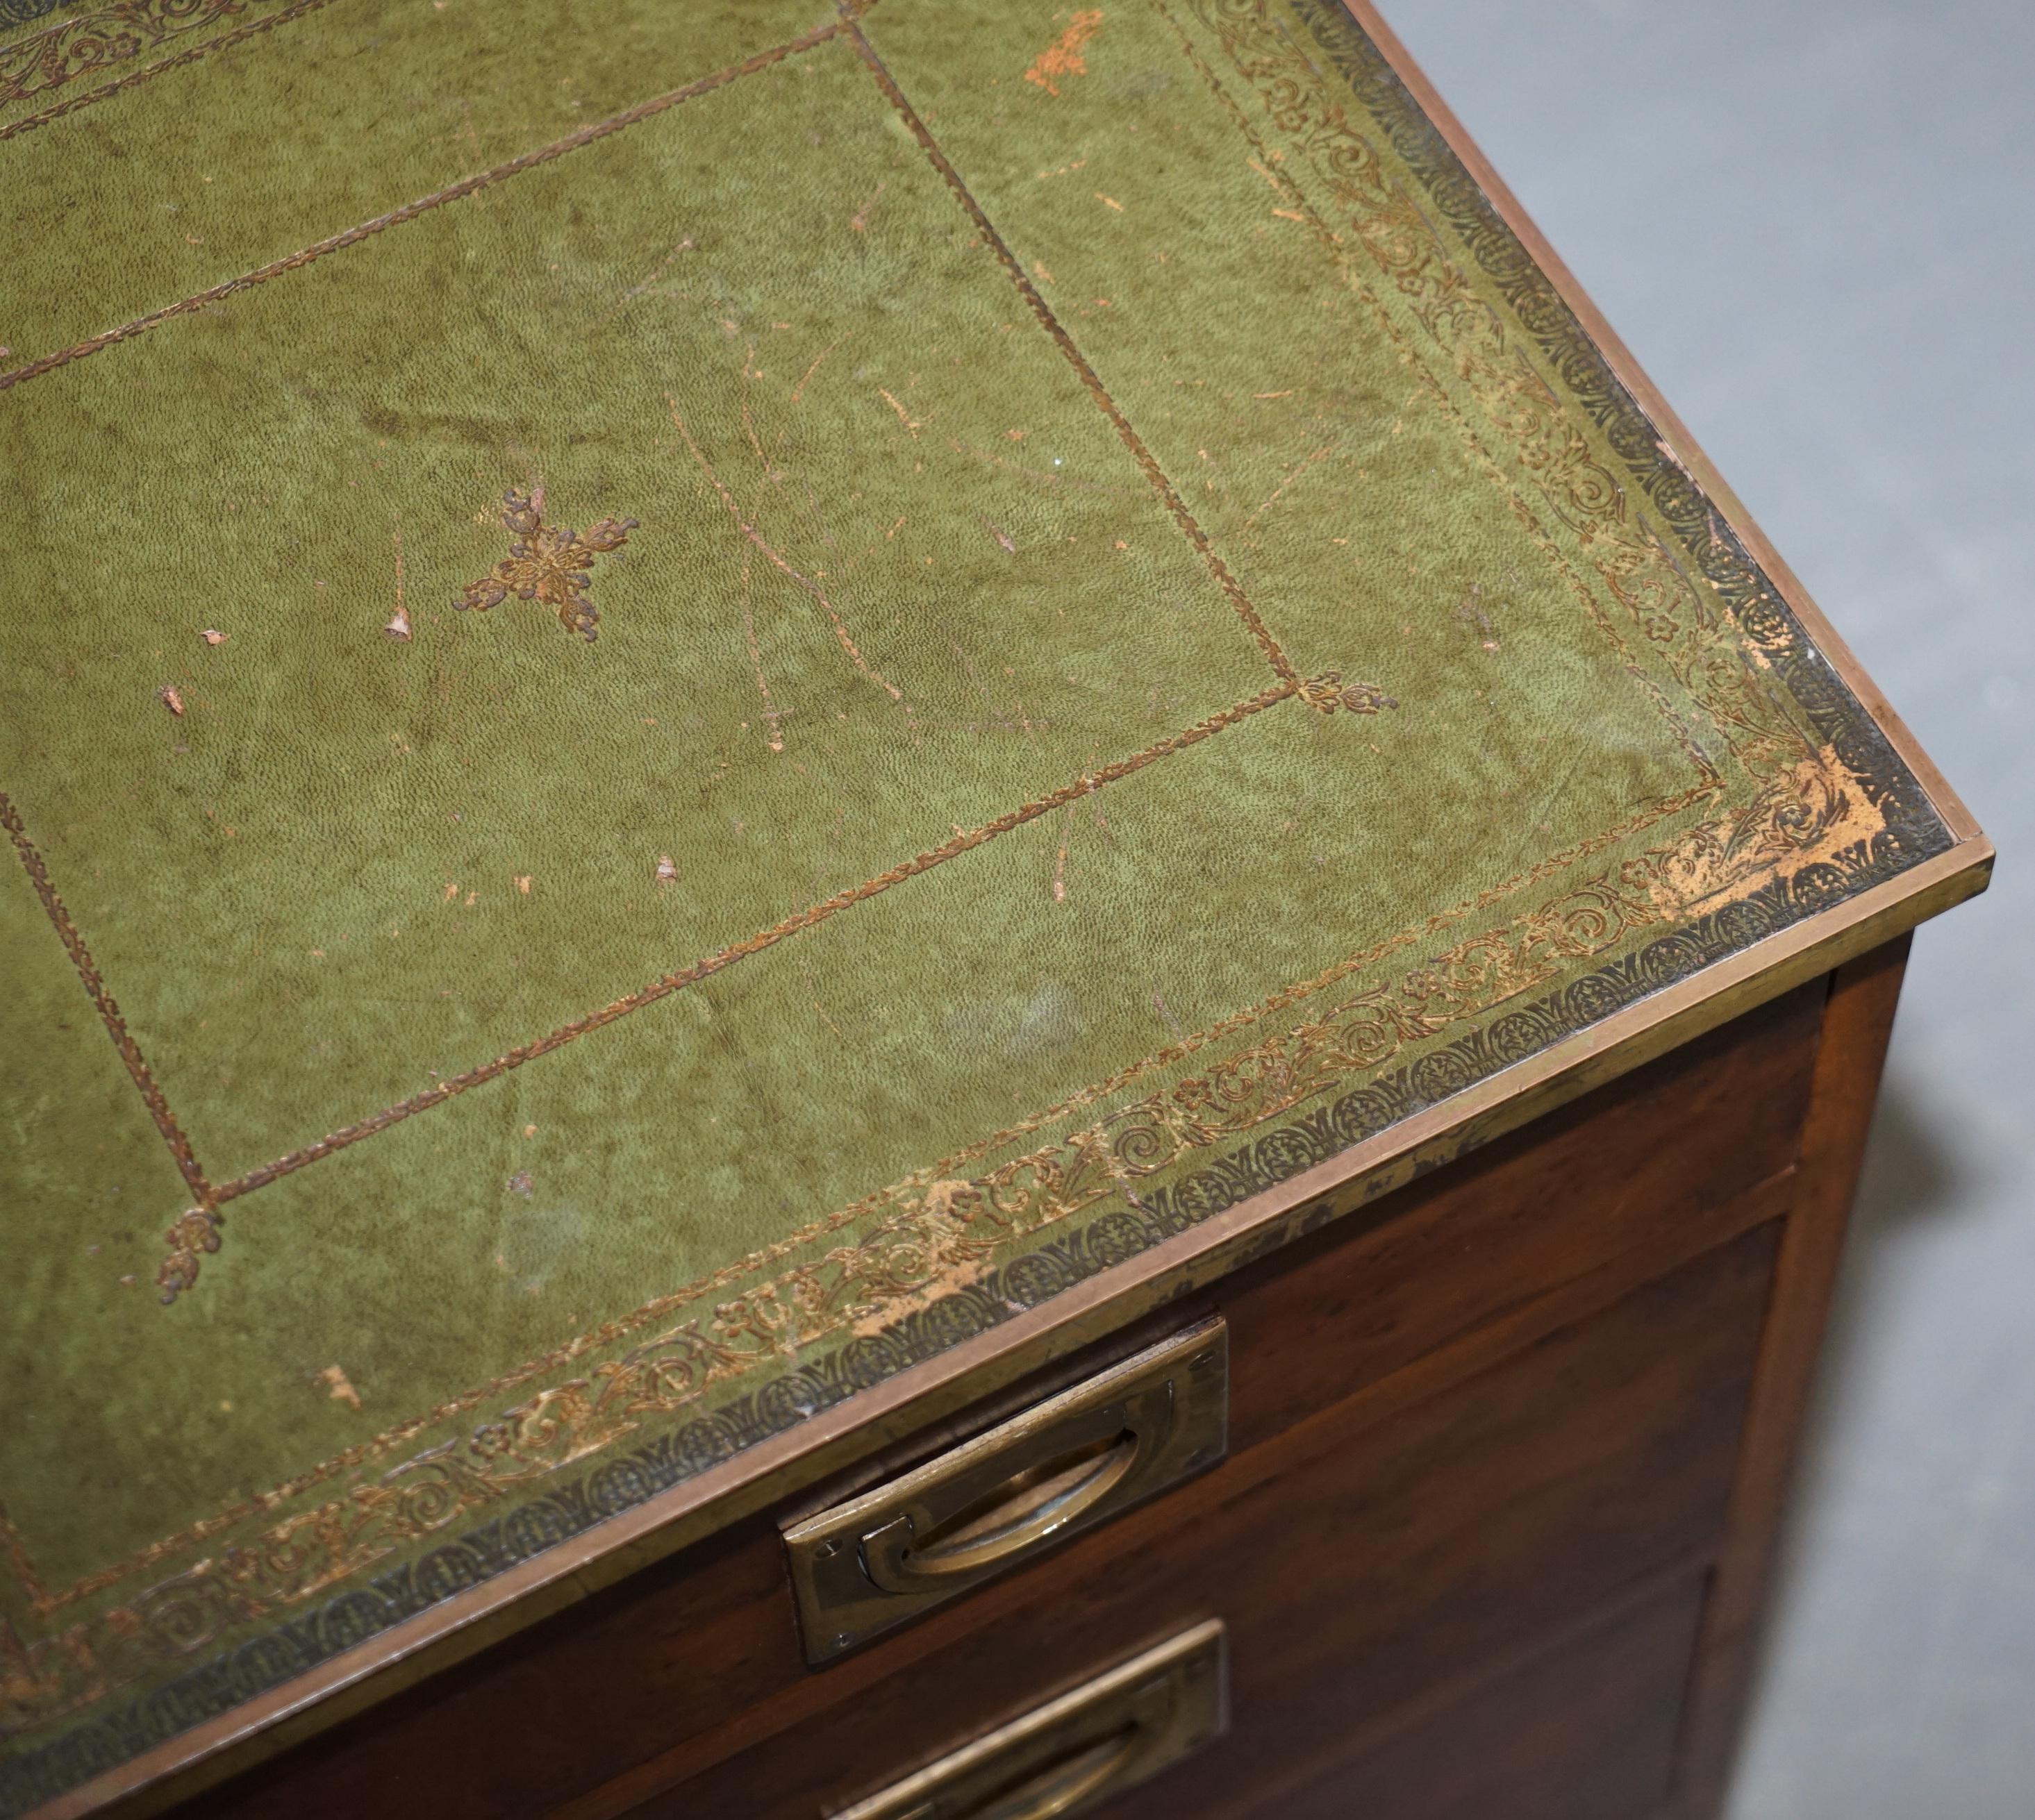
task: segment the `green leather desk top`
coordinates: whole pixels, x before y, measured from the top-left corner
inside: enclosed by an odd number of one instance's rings
[[[827,0],[0,0],[0,421],[14,601],[0,623],[0,1205],[11,1277],[0,1349],[0,1811],[16,1812],[154,1747],[850,1396],[1957,846],[1950,824],[1372,44],[1331,0],[885,0],[837,12]]]

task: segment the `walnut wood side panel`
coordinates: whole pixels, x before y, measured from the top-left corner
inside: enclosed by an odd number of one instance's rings
[[[1241,1270],[1208,1295],[1127,1329],[1115,1341],[927,1435],[881,1462],[889,1470],[1215,1307],[1230,1321],[1233,1353],[1232,1452],[1239,1455],[1461,1334],[1523,1309],[1552,1288],[1627,1261],[1596,1295],[1600,1301],[1683,1254],[1781,1206],[1744,1198],[1792,1164],[1808,1094],[1824,989],[1820,981],[1781,998],[1350,1218]],[[705,1760],[730,1747],[707,1743],[744,1721],[765,1731],[765,1702],[808,1698],[774,1525],[759,1518],[686,1551],[208,1796],[203,1811],[221,1814],[357,1813],[395,1799],[446,1817],[539,1811],[697,1742]]]
[[[1194,1770],[1197,1812],[1249,1796],[1269,1765],[1305,1761],[1352,1728],[1568,1629],[1641,1580],[1702,1557],[1721,1527],[1779,1235],[1770,1223],[1375,1429],[1358,1406],[1341,1404],[1030,1571],[997,1605],[996,1621],[961,1630],[905,1673],[887,1672],[874,1650],[829,1707],[626,1811],[643,1820],[708,1814],[803,1820],[882,1784],[1144,1646],[1206,1618],[1221,1618],[1229,1629],[1232,1732]]]

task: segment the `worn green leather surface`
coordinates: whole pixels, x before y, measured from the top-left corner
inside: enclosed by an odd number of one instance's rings
[[[844,18],[820,0],[140,2],[24,13],[0,60],[0,434],[16,601],[0,624],[0,778],[14,862],[0,876],[0,1204],[13,1278],[0,1348],[0,1714],[6,1807],[21,1808],[1377,1130],[1945,844],[1924,797],[1359,33],[1326,0],[1129,0],[1100,9],[886,0]],[[596,638],[574,635],[572,592],[460,610],[511,549],[505,491],[571,530]]]

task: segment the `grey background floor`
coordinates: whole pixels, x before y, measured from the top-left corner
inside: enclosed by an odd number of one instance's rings
[[[2035,1157],[2029,1043],[2035,1018],[2035,37],[2032,0],[1382,0],[1388,18],[1995,839],[2003,855],[1992,893],[1919,932],[1792,1515],[1783,1587],[1729,1820],[2025,1820],[2035,1812]]]

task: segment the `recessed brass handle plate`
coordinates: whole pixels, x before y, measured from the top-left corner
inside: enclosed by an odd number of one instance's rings
[[[790,1569],[807,1662],[821,1664],[1111,1517],[1222,1457],[1227,1446],[1228,1341],[1225,1326],[1214,1318],[1112,1367],[892,1481],[785,1529]]]
[[[1221,1734],[1227,1724],[1225,1637],[1221,1622],[1209,1620],[985,1735],[837,1814],[837,1820],[1070,1820],[1172,1765]]]

